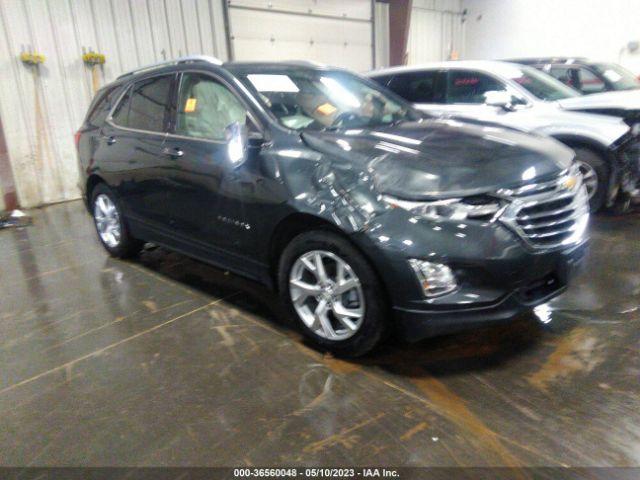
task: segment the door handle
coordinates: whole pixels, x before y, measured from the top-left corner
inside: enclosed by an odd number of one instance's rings
[[[173,158],[178,158],[183,156],[184,155],[184,151],[177,147],[172,149],[167,147],[164,147],[161,152],[163,155],[167,155],[172,157]]]
[[[112,136],[108,136],[106,141],[107,145],[112,145],[116,143],[116,137]]]

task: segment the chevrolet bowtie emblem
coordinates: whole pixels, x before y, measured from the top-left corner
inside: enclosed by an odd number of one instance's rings
[[[575,186],[577,183],[577,178],[574,176],[570,176],[563,182],[562,186],[567,190],[572,190]]]

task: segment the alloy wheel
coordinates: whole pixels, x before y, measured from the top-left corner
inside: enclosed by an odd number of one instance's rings
[[[585,162],[579,162],[578,166],[581,173],[583,177],[583,182],[586,188],[588,196],[590,200],[595,194],[597,190],[598,186],[598,178],[596,170],[589,164]]]
[[[289,292],[294,309],[306,326],[318,336],[331,340],[344,340],[354,335],[362,325],[365,313],[365,302],[360,280],[347,262],[332,252],[321,250],[314,250],[301,255],[293,264],[289,279]]]
[[[117,208],[113,201],[106,194],[101,194],[96,197],[94,205],[94,217],[98,233],[103,242],[110,248],[114,248],[118,246],[121,240],[121,227],[119,215]]]

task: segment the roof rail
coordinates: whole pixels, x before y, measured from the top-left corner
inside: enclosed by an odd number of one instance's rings
[[[128,72],[124,73],[117,77],[117,80],[131,75],[154,70],[163,67],[180,64],[202,62],[218,65],[222,65],[222,61],[212,56],[202,55],[190,55],[188,56],[180,57],[176,59],[156,63],[138,68]]]

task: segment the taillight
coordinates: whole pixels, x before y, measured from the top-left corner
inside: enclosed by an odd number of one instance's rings
[[[74,135],[74,140],[76,148],[77,149],[79,149],[79,144],[81,133],[80,131],[76,131]]]

